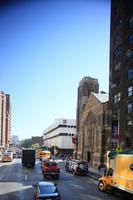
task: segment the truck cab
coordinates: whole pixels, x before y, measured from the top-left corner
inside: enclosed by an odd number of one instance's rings
[[[109,168],[109,169],[106,174],[104,174],[100,179],[99,177],[99,182],[98,187],[100,191],[111,190],[113,187],[113,176],[114,170],[111,168]]]

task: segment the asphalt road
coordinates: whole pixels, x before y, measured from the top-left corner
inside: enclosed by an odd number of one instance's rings
[[[13,159],[15,160],[11,163],[0,163],[0,200],[32,200],[33,198],[34,189],[32,185],[36,183],[38,181],[45,181],[43,180],[49,181],[48,179],[44,179],[41,171],[41,167],[40,162],[37,162],[35,168],[26,168],[22,167],[21,163],[21,159]],[[86,176],[73,176],[71,173],[65,172],[64,165],[63,163],[60,163],[61,171],[59,180],[52,180],[56,182],[61,195],[61,199],[64,200],[118,200],[122,199],[121,197],[116,194],[114,195],[100,192],[97,187],[97,181],[93,180]]]

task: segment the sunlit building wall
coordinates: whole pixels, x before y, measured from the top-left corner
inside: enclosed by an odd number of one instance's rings
[[[76,120],[72,119],[68,119],[62,118],[64,119],[59,119],[55,120],[55,122],[50,126],[46,129],[45,129],[43,133],[44,145],[49,146],[58,146],[61,152],[65,152],[67,153],[72,152],[74,149],[74,145],[72,141],[72,137],[76,134]]]
[[[9,144],[11,144],[11,100],[10,95],[6,94],[5,93],[1,91],[0,94],[0,148],[4,149],[5,148],[9,148]]]

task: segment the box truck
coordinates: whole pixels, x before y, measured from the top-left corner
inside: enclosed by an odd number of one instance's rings
[[[109,169],[106,174],[104,174],[100,179],[99,177],[99,182],[98,186],[100,190],[100,191],[104,191],[108,190],[113,191],[114,188],[119,189],[123,191],[125,191],[131,194],[133,194],[133,154],[117,154],[114,159],[114,166],[110,168]]]
[[[36,156],[35,155],[36,153],[34,149],[23,149],[22,152],[22,165],[25,166],[29,166],[34,167],[35,165],[36,157],[35,159]]]

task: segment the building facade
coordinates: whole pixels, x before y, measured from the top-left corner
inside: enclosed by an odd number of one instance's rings
[[[82,116],[83,113],[86,105],[88,101],[89,95],[90,97],[91,92],[98,93],[99,93],[99,84],[97,79],[92,78],[88,76],[89,77],[85,77],[80,81],[78,89],[77,105],[77,109],[76,124],[77,129],[76,127],[76,129],[78,141],[77,146],[78,153],[77,153],[79,157],[82,153],[82,141],[81,143],[82,139],[82,133],[80,131],[80,124]]]
[[[12,141],[11,136],[11,99],[10,95],[6,94],[5,93],[1,91],[0,94],[0,148],[2,149],[6,149],[4,148],[8,149],[10,144],[11,144]]]
[[[110,119],[109,114],[109,110],[108,95],[106,94],[101,94],[91,93],[91,95],[90,95],[81,119],[80,131],[82,135],[82,153],[81,158],[85,160],[94,166],[98,166],[100,162],[101,163],[106,164],[107,160],[107,156],[108,144],[110,144],[110,130],[109,121]]]
[[[40,146],[43,145],[43,136],[33,136],[31,139],[31,143],[34,144],[38,143]]]
[[[74,147],[74,145],[72,141],[72,137],[76,134],[76,120],[72,119],[68,119],[62,118],[64,119],[56,119],[54,123],[46,129],[43,131],[43,135],[44,145],[48,146],[49,147],[54,146],[58,146],[60,150],[61,153],[73,153]]]
[[[126,0],[111,0],[111,22],[110,45],[110,78],[109,76],[110,81],[109,92],[110,94],[109,99],[110,103],[110,107],[112,114],[112,133],[111,138],[112,148],[120,145],[124,149],[133,148],[133,139],[132,135],[133,131],[133,2],[130,0],[124,1]]]

